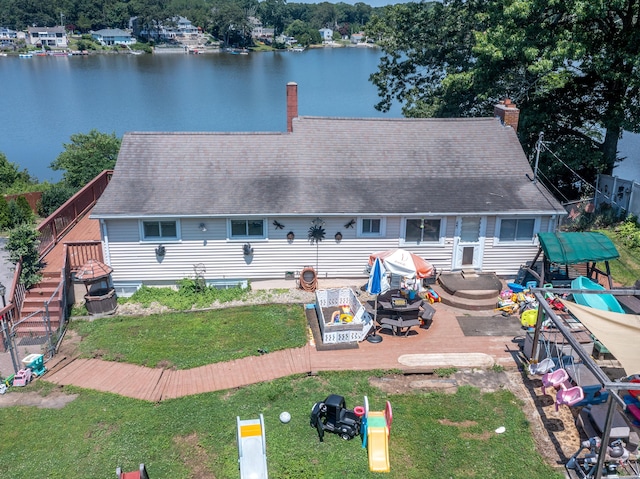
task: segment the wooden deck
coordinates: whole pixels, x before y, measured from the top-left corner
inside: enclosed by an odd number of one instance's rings
[[[53,249],[46,254],[43,261],[44,265],[42,272],[45,275],[59,275],[63,265],[63,243],[82,241],[101,241],[99,221],[94,219],[89,219],[90,211],[64,236],[62,241],[55,245]]]
[[[319,371],[393,369],[409,372],[430,372],[443,364],[432,365],[428,361],[408,366],[400,362],[398,358],[414,355],[419,359],[431,354],[446,358],[448,365],[461,367],[467,364],[464,358],[478,358],[507,367],[515,367],[516,363],[514,359],[520,349],[511,337],[474,336],[465,337],[455,318],[456,311],[438,303],[434,321],[429,329],[413,329],[408,337],[398,337],[382,332],[383,342],[376,344],[361,342],[358,349],[319,351],[311,343],[302,348],[292,349],[184,370],[165,370],[93,359],[69,359],[57,358],[59,364],[47,365],[50,369],[42,379],[60,385],[72,385],[154,402],[191,395],[235,388],[297,374],[311,374]]]

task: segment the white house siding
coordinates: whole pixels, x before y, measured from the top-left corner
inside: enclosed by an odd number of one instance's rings
[[[194,265],[202,263],[206,268],[205,279],[257,279],[284,278],[287,272],[298,272],[307,265],[316,268],[319,277],[366,277],[364,272],[370,253],[402,247],[428,260],[440,271],[450,271],[451,267],[455,229],[455,217],[446,217],[445,239],[442,244],[403,245],[399,239],[402,235],[403,217],[387,217],[384,238],[357,238],[357,224],[350,228],[344,227],[353,217],[324,217],[325,239],[317,245],[310,243],[307,236],[313,218],[275,218],[284,227],[277,230],[272,218],[267,218],[268,240],[227,240],[227,220],[222,218],[193,218],[180,220],[181,241],[140,242],[138,220],[106,220],[110,265],[114,270],[112,275],[115,282],[143,282],[149,284],[165,284],[194,275]],[[534,258],[538,245],[494,246],[495,217],[488,217],[482,270],[506,276],[515,275],[520,265]],[[154,250],[160,243],[165,247],[166,254],[159,262]],[[243,255],[243,247],[249,241],[255,253],[248,258]],[[541,231],[548,231],[549,220],[545,218],[541,223]],[[296,238],[290,243],[285,236],[291,230]],[[338,243],[333,236],[339,231],[344,238]],[[206,231],[200,231],[199,224],[205,223]]]
[[[496,217],[488,217],[487,224],[482,270],[488,272],[494,272],[498,275],[506,278],[515,277],[518,271],[520,266],[532,261],[538,251],[539,247],[537,240],[530,244],[524,245],[520,244],[504,245],[500,245],[496,244]],[[549,217],[542,217],[540,220],[540,229],[536,233],[550,231],[551,222]]]

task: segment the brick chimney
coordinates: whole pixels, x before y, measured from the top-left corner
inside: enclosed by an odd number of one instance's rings
[[[511,126],[517,133],[519,119],[519,115],[520,111],[512,101],[508,98],[494,106],[494,116],[500,118],[501,123],[505,126]]]
[[[298,106],[297,87],[297,83],[293,82],[289,82],[286,86],[287,115],[287,132],[291,133],[293,131],[292,120],[298,116]]]

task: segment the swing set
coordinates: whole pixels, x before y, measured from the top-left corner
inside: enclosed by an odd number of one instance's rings
[[[542,375],[542,391],[543,395],[547,395],[547,388],[554,388],[556,392],[555,408],[558,412],[559,406],[564,405],[572,406],[577,404],[584,400],[585,396],[582,387],[573,384],[565,366],[570,365],[578,376],[575,381],[580,385],[579,374],[579,369],[575,367],[574,353],[573,349],[570,345],[566,344],[563,336],[562,344],[559,345],[557,339],[559,335],[554,333],[554,348],[558,363],[554,360],[551,345],[551,338],[543,335],[546,356],[541,362],[534,364],[529,364],[529,372],[534,375]],[[569,348],[568,355],[564,355],[567,347]]]

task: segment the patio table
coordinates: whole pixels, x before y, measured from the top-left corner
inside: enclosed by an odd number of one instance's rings
[[[378,301],[378,305],[381,315],[379,322],[382,328],[391,328],[394,335],[400,335],[407,336],[412,327],[421,325],[418,318],[423,303],[423,299],[417,297],[412,300],[399,296],[391,295],[387,295]]]
[[[413,319],[413,317],[417,318],[420,310],[423,304],[423,300],[418,297],[412,300],[404,298],[399,295],[389,295],[391,296],[383,295],[378,300],[378,307],[379,309],[397,319],[406,316],[409,318]]]

